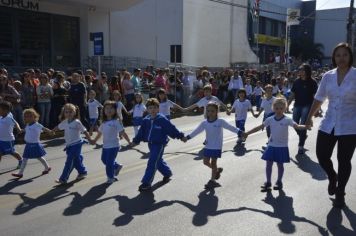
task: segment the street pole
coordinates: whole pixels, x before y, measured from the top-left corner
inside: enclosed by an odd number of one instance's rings
[[[353,21],[354,5],[354,0],[350,0],[350,4],[348,20],[347,27],[347,42],[350,46],[351,45],[353,44],[352,40],[353,36],[352,38],[353,30]]]

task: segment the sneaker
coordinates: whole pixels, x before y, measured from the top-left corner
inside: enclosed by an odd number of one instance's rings
[[[106,183],[109,184],[111,184],[119,180],[116,178],[108,178]]]
[[[119,173],[121,170],[123,166],[123,165],[118,164],[118,166],[115,170],[114,175],[117,176],[119,175]]]
[[[222,169],[221,167],[217,169],[217,173],[215,177],[215,179],[219,179],[221,175],[222,171],[223,173],[223,167]]]
[[[51,167],[48,167],[48,169],[43,171],[42,174],[43,175],[47,174],[51,171]]]
[[[13,176],[19,179],[23,177],[23,174],[20,174],[12,173],[12,177]]]
[[[329,178],[328,190],[328,194],[330,195],[334,195],[336,193],[337,187],[337,174],[334,178],[330,179]]]
[[[205,189],[210,189],[220,186],[215,180],[209,180],[207,184],[205,184]]]
[[[283,188],[283,183],[281,181],[277,181],[274,186],[273,189],[276,190],[282,190]]]
[[[151,190],[151,185],[149,184],[142,183],[139,187],[138,189],[140,192],[147,191]]]
[[[62,184],[66,184],[68,182],[60,179],[56,179],[55,182],[56,183],[62,185]]]
[[[261,192],[266,192],[271,190],[271,183],[269,182],[265,182],[261,187]]]
[[[80,180],[84,179],[87,175],[87,173],[82,173],[84,174],[78,174],[77,178],[76,179],[76,180]]]
[[[172,175],[168,175],[170,176],[164,176],[162,180],[163,183],[168,183],[171,179]]]

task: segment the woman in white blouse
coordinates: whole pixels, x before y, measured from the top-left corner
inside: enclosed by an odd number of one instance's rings
[[[317,92],[312,106],[308,116],[306,124],[312,125],[312,117],[320,108],[326,97],[329,101],[328,107],[324,118],[321,123],[318,133],[316,147],[316,153],[319,163],[328,175],[329,181],[328,191],[330,195],[335,195],[334,206],[341,208],[345,205],[345,188],[351,174],[351,162],[356,146],[356,68],[352,67],[353,61],[353,56],[351,48],[347,43],[340,43],[334,48],[332,56],[332,63],[335,68],[324,74]],[[334,170],[331,158],[336,143],[338,143],[337,153],[338,165],[338,172]]]

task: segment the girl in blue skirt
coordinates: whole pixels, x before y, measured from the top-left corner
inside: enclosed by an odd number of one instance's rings
[[[103,146],[101,158],[102,161],[106,167],[107,183],[110,184],[118,180],[114,177],[118,175],[123,165],[118,164],[115,160],[117,156],[120,147],[118,135],[126,135],[122,124],[118,118],[117,109],[117,105],[115,101],[108,101],[104,103],[103,112],[103,122],[100,126],[96,137],[90,142],[94,145],[102,135],[103,137]]]
[[[46,154],[42,144],[40,142],[40,135],[43,131],[45,132],[52,133],[52,131],[44,127],[38,122],[39,118],[39,115],[33,108],[24,110],[23,115],[26,126],[24,131],[25,135],[24,139],[26,143],[23,155],[23,161],[21,165],[20,169],[18,173],[13,173],[12,176],[19,178],[23,178],[23,173],[27,164],[28,159],[36,159],[40,161],[45,168],[41,175],[48,174],[51,169],[48,164],[46,160],[43,158]]]
[[[283,188],[282,179],[284,171],[283,163],[288,163],[290,160],[288,145],[288,127],[290,126],[296,129],[304,130],[303,129],[311,128],[304,125],[299,125],[293,121],[290,117],[285,116],[284,114],[287,109],[287,102],[285,98],[276,98],[272,105],[273,111],[275,114],[264,121],[263,124],[252,129],[244,134],[245,138],[249,135],[258,131],[266,127],[270,127],[271,136],[270,134],[268,145],[266,149],[263,154],[262,159],[266,161],[266,181],[263,186],[261,186],[263,192],[267,191],[271,189],[271,183],[272,167],[274,162],[278,163],[277,164],[278,170],[278,176],[277,181],[274,187],[275,190],[280,190]]]
[[[133,122],[135,136],[136,136],[140,127],[141,126],[144,115],[146,112],[146,107],[144,104],[143,97],[141,93],[136,93],[135,96],[135,104],[133,108],[128,112],[131,113],[133,116],[132,124]]]

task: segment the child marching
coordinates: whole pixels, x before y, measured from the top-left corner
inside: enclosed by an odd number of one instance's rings
[[[278,177],[276,183],[274,187],[275,190],[281,190],[283,186],[282,180],[284,172],[284,163],[290,162],[290,159],[288,145],[288,128],[289,126],[302,130],[308,128],[304,125],[299,125],[290,118],[284,115],[287,108],[287,102],[285,98],[276,98],[273,104],[273,110],[276,115],[269,117],[264,121],[262,125],[256,127],[245,133],[244,136],[246,138],[251,134],[256,132],[260,130],[264,127],[270,127],[271,133],[269,140],[268,145],[261,158],[266,161],[266,181],[263,186],[261,186],[263,192],[271,190],[271,180],[273,162],[277,164],[278,172]]]
[[[20,154],[16,152],[14,147],[15,143],[15,137],[13,133],[13,129],[15,128],[19,131],[21,131],[21,129],[19,125],[14,119],[10,111],[11,111],[11,105],[9,102],[5,101],[1,101],[0,104],[0,131],[1,129],[0,136],[0,162],[3,155],[10,155],[17,159],[18,161],[17,169],[21,167],[22,162],[22,158]]]
[[[86,177],[87,171],[83,163],[83,156],[81,155],[81,151],[84,141],[81,137],[81,133],[84,133],[87,139],[91,141],[90,136],[86,129],[80,121],[80,112],[78,107],[70,103],[68,103],[63,106],[61,114],[61,122],[58,126],[54,128],[54,131],[60,130],[64,130],[64,136],[66,144],[65,150],[67,155],[67,157],[63,171],[59,179],[54,182],[61,184],[66,184],[71,173],[74,167],[78,172],[77,180],[80,180]]]
[[[142,94],[138,93],[136,93],[135,96],[135,104],[131,111],[129,112],[132,113],[133,118],[133,122],[134,130],[135,135],[137,135],[139,129],[142,123],[144,115],[146,111],[146,107],[143,103],[143,98]]]
[[[160,102],[159,107],[159,113],[163,114],[164,115],[170,120],[170,118],[171,108],[175,108],[178,109],[183,112],[184,110],[184,108],[183,108],[177,104],[168,99],[167,96],[166,92],[164,89],[160,89],[157,93],[157,98],[159,101]]]
[[[23,115],[24,121],[26,125],[25,130],[25,135],[24,139],[26,143],[23,155],[23,160],[22,164],[18,173],[14,173],[11,175],[18,178],[22,178],[25,169],[28,161],[28,159],[35,159],[39,160],[45,169],[43,170],[42,175],[48,174],[51,170],[47,162],[44,158],[46,154],[42,144],[40,142],[40,135],[43,131],[51,133],[52,131],[44,127],[38,122],[39,118],[39,115],[33,108],[24,110]]]
[[[101,158],[102,161],[106,167],[107,183],[110,184],[118,180],[114,177],[119,175],[119,173],[122,168],[122,165],[118,164],[115,160],[117,156],[120,146],[119,141],[118,134],[123,135],[125,132],[121,122],[118,119],[117,109],[116,102],[112,101],[108,101],[104,103],[103,114],[103,123],[100,125],[97,136],[93,139],[91,143],[95,144],[102,135],[103,137],[103,146]]]
[[[207,112],[207,119],[200,123],[201,124],[184,139],[184,141],[188,140],[194,137],[200,133],[205,130],[206,134],[206,138],[204,152],[204,156],[203,163],[211,169],[211,177],[209,181],[205,186],[207,188],[213,188],[220,185],[215,180],[219,179],[223,168],[217,168],[217,159],[221,157],[222,152],[223,138],[223,129],[227,129],[240,135],[241,135],[242,131],[226,122],[225,120],[218,118],[218,105],[212,102],[207,104],[206,110]]]
[[[172,172],[163,158],[164,149],[168,141],[168,135],[172,138],[182,139],[184,138],[184,134],[178,131],[176,127],[163,115],[159,113],[159,101],[155,98],[148,99],[146,104],[149,115],[144,118],[141,126],[137,134],[133,140],[132,146],[137,145],[142,141],[147,142],[150,152],[150,154],[145,173],[142,179],[142,183],[139,187],[139,191],[146,191],[151,189],[151,185],[156,171],[157,169],[163,176],[163,182],[168,182],[172,176]]]
[[[99,108],[101,108],[103,107],[101,103],[95,99],[96,95],[95,91],[94,90],[90,90],[89,94],[88,107],[89,116],[90,122],[90,129],[89,133],[91,137],[93,132],[97,127],[97,124],[99,116]]]
[[[237,98],[234,102],[230,111],[229,109],[227,112],[228,116],[229,114],[230,116],[231,112],[235,112],[235,119],[236,127],[242,131],[245,131],[245,125],[248,111],[250,111],[255,118],[255,116],[254,111],[253,111],[251,103],[248,99],[246,99],[247,94],[245,89],[240,89],[237,93]],[[241,134],[239,134],[238,137],[237,143],[240,144],[244,141],[243,140]]]

